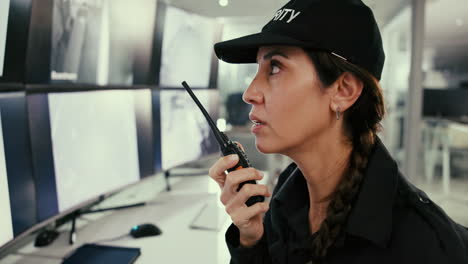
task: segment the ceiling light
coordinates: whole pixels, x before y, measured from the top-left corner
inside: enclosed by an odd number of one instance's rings
[[[223,7],[227,6],[229,4],[228,0],[219,0],[219,5]]]
[[[463,20],[459,18],[460,19],[456,19],[456,24],[457,26],[461,26],[465,23],[464,22]]]

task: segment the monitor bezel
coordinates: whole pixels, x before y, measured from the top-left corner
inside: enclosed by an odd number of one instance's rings
[[[10,4],[6,37],[3,73],[0,77],[0,91],[10,91],[5,87],[24,83],[26,71],[26,56],[28,44],[29,30],[31,14],[32,0],[10,0]]]

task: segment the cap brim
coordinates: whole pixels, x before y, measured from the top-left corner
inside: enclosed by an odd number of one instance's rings
[[[258,49],[262,46],[281,45],[305,47],[310,46],[310,43],[306,43],[292,38],[273,34],[265,32],[254,34],[222,42],[216,43],[214,47],[216,55],[219,59],[229,63],[256,63],[257,53]]]

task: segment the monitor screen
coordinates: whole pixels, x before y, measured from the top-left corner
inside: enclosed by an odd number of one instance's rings
[[[468,89],[457,88],[439,89],[429,89],[425,88],[427,89],[423,89],[423,116],[428,117],[432,117],[452,119],[461,121],[465,120],[468,115]]]
[[[0,0],[0,77],[3,76],[4,63],[5,55],[6,41],[7,35],[7,31],[9,12],[10,0]]]
[[[113,90],[111,91],[102,91],[48,94],[52,148],[54,160],[55,177],[59,212],[63,212],[84,202],[132,183],[136,182],[140,179],[138,153],[136,121],[133,90]]]
[[[58,82],[95,84],[102,85],[112,84],[121,85],[144,84],[148,78],[153,38],[157,0],[53,0],[51,67],[51,82]]]
[[[7,173],[6,169],[5,152],[3,142],[3,132],[0,128],[0,210],[2,212],[0,215],[0,247],[6,243],[13,239],[13,226],[11,213],[10,202],[9,194]],[[0,126],[1,128],[1,110],[0,108]]]
[[[215,41],[216,33],[216,25],[213,19],[208,18],[193,14],[174,7],[167,7],[165,18],[163,34],[162,47],[161,63],[159,83],[161,87],[176,88],[183,88],[180,83],[185,80],[194,88],[209,88],[212,54],[213,56],[213,45]]]
[[[219,147],[205,118],[197,106],[189,95],[185,90],[162,90],[160,95],[161,113],[161,128],[162,168],[166,170],[188,162],[197,160],[207,155],[219,152]],[[194,90],[194,92],[207,111],[208,111],[215,123],[218,117],[218,99],[216,90]]]

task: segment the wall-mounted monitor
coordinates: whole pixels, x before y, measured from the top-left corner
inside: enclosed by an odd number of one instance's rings
[[[28,96],[32,137],[33,153],[38,193],[38,213],[40,221],[72,211],[140,180],[139,160],[135,103],[135,90],[102,90],[96,91],[57,93],[36,93]]]
[[[59,210],[61,213],[85,201],[118,188],[139,180],[139,169],[134,101],[132,91],[117,91],[101,92],[91,92],[64,94],[66,93],[48,94],[49,102],[51,133],[55,170]]]
[[[79,208],[88,206],[153,173],[152,160],[152,101],[150,89],[85,91],[64,93],[54,92],[27,92],[21,91],[0,93],[0,212],[0,256],[4,256],[11,245],[53,221]],[[144,145],[151,146],[140,149]]]
[[[161,87],[176,88],[182,88],[181,82],[185,80],[194,88],[216,88],[215,79],[212,78],[213,72],[217,71],[217,60],[214,60],[213,46],[220,35],[220,28],[215,19],[201,16],[172,6],[167,6],[165,11],[162,38],[162,45],[161,62],[159,74],[159,84]]]
[[[38,84],[50,83],[69,84],[110,85],[126,86],[151,84],[151,73],[152,56],[157,0],[46,0],[34,5],[32,16],[33,21],[32,25],[30,42],[37,42],[36,46],[29,46],[29,83]]]
[[[186,163],[197,160],[212,154],[219,152],[219,147],[209,126],[205,118],[192,99],[185,90],[179,90],[169,89],[167,90],[161,90],[160,98],[161,112],[161,141],[162,169],[167,170]],[[195,89],[194,93],[207,110],[214,121],[218,119],[218,111],[219,103],[217,90]]]
[[[468,89],[460,88],[438,89],[427,89],[427,88],[423,90],[423,116],[428,117],[442,118],[449,119],[466,123],[468,119]]]

